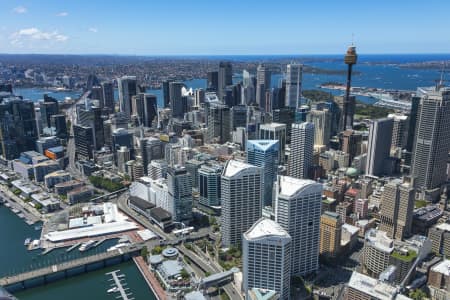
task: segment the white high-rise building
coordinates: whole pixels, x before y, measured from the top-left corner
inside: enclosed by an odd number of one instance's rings
[[[416,187],[423,191],[437,189],[447,180],[447,164],[448,154],[450,147],[450,88],[441,88],[431,91],[422,89],[418,91],[422,95],[418,110],[412,162],[412,175],[415,179],[415,183]]]
[[[250,228],[262,215],[262,169],[258,167],[235,160],[230,160],[226,164],[221,177],[221,196],[222,210],[221,223],[222,244],[227,247],[233,245],[240,245],[242,238],[242,234]]]
[[[298,179],[286,176],[278,176],[275,188],[276,189],[275,212],[275,221],[283,227],[288,232],[292,239],[291,248],[291,275],[303,275],[308,274],[317,270],[319,262],[320,227],[321,207],[321,201],[323,188],[322,185],[311,180]]]
[[[370,125],[369,129],[369,133],[368,148],[367,157],[366,174],[369,175],[379,176],[383,174],[385,169],[385,160],[390,156],[390,152],[392,136],[393,123],[393,119],[384,118],[384,119],[373,120]]]
[[[311,110],[307,117],[308,122],[313,123],[315,128],[314,141],[314,145],[321,145],[328,146],[330,140],[331,130],[331,115],[328,109],[322,110]]]
[[[264,64],[260,64],[257,68],[256,87],[256,101],[260,108],[264,109],[265,110],[267,106],[265,92],[270,89],[271,78],[271,74],[269,70],[266,68]]]
[[[270,219],[260,218],[243,236],[243,283],[245,294],[249,297],[248,292],[253,288],[266,289],[274,291],[280,295],[280,299],[289,299],[290,295],[290,279],[291,249],[291,236],[278,224]]]
[[[286,85],[285,106],[295,108],[300,107],[301,96],[301,92],[302,72],[303,65],[299,64],[288,64],[287,66],[286,81]]]
[[[298,123],[292,124],[291,138],[291,142],[290,147],[291,149],[288,161],[288,175],[297,178],[308,178],[308,174],[309,170],[313,163],[314,139],[314,130],[315,128],[313,123],[304,122],[299,124]]]

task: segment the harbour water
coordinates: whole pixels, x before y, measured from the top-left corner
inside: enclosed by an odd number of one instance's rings
[[[398,64],[414,62],[446,60],[450,60],[450,55],[443,54],[441,55],[423,55],[360,55],[358,62],[354,67],[355,73],[352,78],[352,85],[362,87],[372,87],[385,89],[414,90],[421,86],[431,86],[435,84],[435,80],[439,79],[441,75],[441,70],[433,69],[423,69],[403,68]],[[81,91],[68,91],[56,92],[48,89],[36,88],[15,88],[15,93],[22,96],[26,99],[37,101],[43,98],[44,92],[61,101],[66,97],[78,98]],[[327,70],[337,70],[346,71],[346,66],[343,62],[343,57],[336,55],[330,55],[326,56],[316,56],[310,57],[305,61],[305,65]],[[346,78],[345,74],[334,75],[326,74],[319,74],[303,73],[302,89],[317,89],[319,85],[328,82],[332,82],[345,83]],[[262,56],[226,56],[222,57],[215,57],[216,59],[235,60],[246,61],[244,60],[261,61],[268,60],[281,57],[269,56],[268,57]],[[193,89],[206,87],[206,79],[195,79],[193,80],[185,81],[186,86]],[[159,108],[163,106],[163,97],[162,90],[154,90],[150,89],[146,91],[157,96]],[[273,74],[271,81],[272,87],[277,87],[283,74]],[[358,100],[369,104],[375,102],[374,99],[366,97],[358,97]],[[234,81],[241,80],[240,74],[235,74]],[[332,91],[326,90],[334,94],[342,93],[339,91]],[[115,91],[115,99],[118,99],[117,88]]]
[[[0,205],[0,228],[2,228],[2,241],[0,249],[0,277],[37,268],[84,255],[91,255],[96,252],[104,251],[117,242],[114,240],[106,241],[97,247],[82,254],[76,249],[67,254],[65,249],[54,250],[46,255],[42,256],[40,250],[31,251],[27,251],[23,244],[25,239],[29,237],[34,238],[39,238],[41,232],[34,229],[34,225],[29,226],[5,206]],[[80,299],[80,297],[87,299],[116,299],[113,295],[105,293],[109,285],[107,282],[108,277],[103,274],[113,270],[120,269],[122,273],[126,275],[127,282],[136,299],[156,299],[132,261],[125,263],[52,283],[47,285],[23,291],[16,294],[19,299],[31,300],[60,299],[64,294],[64,299]]]

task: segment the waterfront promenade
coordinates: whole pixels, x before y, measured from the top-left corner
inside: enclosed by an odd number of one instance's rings
[[[164,290],[155,276],[149,269],[147,264],[144,259],[140,256],[137,256],[132,258],[144,278],[151,289],[157,298],[159,300],[166,300],[167,298],[166,294]]]

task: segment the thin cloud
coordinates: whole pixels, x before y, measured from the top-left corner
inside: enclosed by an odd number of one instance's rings
[[[93,33],[97,33],[98,31],[98,29],[94,27],[90,27],[89,29],[88,27],[88,31]]]
[[[61,17],[65,17],[69,15],[69,13],[67,12],[59,12],[61,13],[57,13],[56,16]]]
[[[19,14],[23,14],[27,12],[27,8],[23,6],[17,6],[19,7],[15,7],[13,10],[13,12]]]
[[[27,41],[45,41],[60,42],[64,42],[68,40],[68,36],[58,33],[58,31],[54,31],[50,32],[42,31],[34,27],[30,28],[25,28],[11,34],[10,39],[11,44],[15,45],[19,45]]]

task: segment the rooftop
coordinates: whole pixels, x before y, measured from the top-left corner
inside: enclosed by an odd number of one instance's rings
[[[414,260],[417,256],[417,254],[415,251],[407,249],[403,249],[397,250],[398,249],[394,250],[391,256],[402,261],[406,262],[410,262]]]
[[[277,129],[286,128],[286,124],[273,122],[271,123],[261,124],[260,129]]]
[[[265,218],[261,218],[246,232],[244,233],[244,237],[250,240],[264,238],[262,237],[276,236],[286,238],[290,238],[290,236],[279,224],[272,220]]]
[[[277,148],[278,150],[278,144],[279,144],[278,140],[248,140],[247,143],[247,149],[252,148],[256,148],[262,151],[266,151],[272,148]]]
[[[252,171],[257,170],[260,172],[261,169],[257,167],[240,161],[234,160],[230,160],[226,165],[223,172],[223,176],[230,177],[232,177],[238,175],[244,171]]]
[[[448,223],[442,223],[435,226],[435,227],[440,230],[448,232],[450,232],[450,224]]]
[[[287,176],[279,176],[278,181],[278,192],[280,196],[288,197],[289,198],[297,196],[304,192],[315,193],[322,193],[322,185],[311,180],[305,179],[299,179]]]
[[[396,288],[388,284],[381,282],[376,279],[370,277],[357,272],[353,272],[348,285],[351,288],[362,292],[374,298],[374,299],[387,300],[395,299],[397,292]]]
[[[388,237],[386,232],[379,230],[375,229],[371,229],[366,233],[365,237],[365,241],[371,246],[383,252],[390,253],[394,250],[394,247],[393,240]]]
[[[440,273],[446,276],[450,276],[450,260],[448,260],[446,259],[439,263],[434,266],[431,270],[434,272]]]

